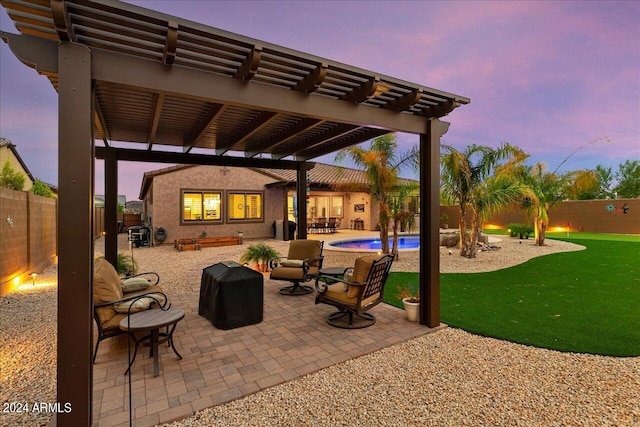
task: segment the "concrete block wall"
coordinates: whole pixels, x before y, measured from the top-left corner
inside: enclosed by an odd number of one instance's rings
[[[39,272],[56,262],[57,253],[57,199],[41,197],[29,192],[19,192],[0,187],[0,295],[3,295],[26,280],[32,272]]]
[[[549,220],[548,231],[556,231],[565,232],[571,223],[571,231],[577,231],[622,234],[640,234],[640,199],[615,199],[609,200],[564,201],[556,203],[549,212]],[[507,224],[516,223],[533,224],[533,220],[529,218],[524,210],[513,208],[496,214],[484,223],[485,228],[506,228]],[[449,228],[458,228],[458,206],[441,206],[440,214],[447,213],[449,217]],[[469,212],[467,219],[469,224],[471,217]]]

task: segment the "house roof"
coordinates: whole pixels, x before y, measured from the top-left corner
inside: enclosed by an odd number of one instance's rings
[[[135,150],[148,154],[164,146],[164,151],[171,151],[168,146],[179,147],[182,154],[200,150],[213,157],[241,153],[248,158],[263,157],[304,161],[395,131],[420,134],[425,132],[427,119],[444,116],[458,106],[469,103],[468,98],[301,52],[114,0],[72,0],[49,2],[38,0],[0,0],[21,35],[2,32],[2,38],[22,61],[47,76],[57,91],[59,79],[57,57],[59,43],[69,41],[85,45],[90,50],[95,91],[95,130],[107,146],[123,148],[118,141],[133,143]],[[188,163],[179,159],[170,163]]]
[[[320,163],[315,163],[315,167],[308,171],[309,178],[312,185],[321,186],[331,186],[341,184],[356,184],[368,185],[368,181],[365,172],[361,170]],[[269,169],[254,169],[260,172],[267,174],[285,183],[295,183],[297,180],[297,173],[293,170]]]
[[[361,186],[365,188],[369,186],[365,171],[361,170],[321,163],[315,163],[315,167],[308,172],[311,185],[315,187],[334,187],[342,184],[350,186]],[[248,168],[254,171],[268,176],[274,179],[273,185],[282,185],[295,184],[297,180],[297,172],[294,170],[262,168]],[[165,174],[194,167],[195,165],[177,165],[144,173],[140,193],[140,199],[143,199],[150,187],[154,177]],[[417,182],[417,181],[409,179],[401,178],[401,182]]]
[[[17,150],[16,145],[11,142],[10,140],[0,137],[0,147],[7,147],[12,153],[28,176],[33,183],[35,180],[34,176],[31,173],[25,162],[22,159]],[[0,164],[0,169],[2,166]]]

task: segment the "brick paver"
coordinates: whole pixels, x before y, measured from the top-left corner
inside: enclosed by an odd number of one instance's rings
[[[265,275],[264,290],[264,314],[262,323],[229,330],[219,330],[197,313],[199,293],[193,292],[169,296],[174,307],[182,308],[186,314],[184,320],[179,323],[174,335],[174,341],[184,360],[179,360],[172,351],[164,346],[160,348],[161,371],[159,377],[153,378],[153,359],[148,357],[148,348],[142,348],[132,368],[132,379],[134,399],[134,425],[142,427],[183,418],[200,409],[230,401],[385,347],[430,332],[434,330],[406,321],[403,310],[383,304],[370,310],[377,318],[376,324],[368,328],[357,330],[345,330],[332,327],[325,322],[325,317],[335,309],[325,305],[314,305],[314,294],[302,296],[284,296],[277,293],[283,282],[270,281]],[[102,342],[94,370],[94,425],[129,425],[128,380],[123,374],[127,366],[127,343],[125,335]],[[200,279],[200,270],[192,274],[196,290]]]

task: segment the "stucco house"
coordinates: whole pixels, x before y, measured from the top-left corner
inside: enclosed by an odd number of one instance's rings
[[[273,222],[286,219],[297,223],[296,213],[296,172],[289,170],[192,165],[178,165],[145,173],[141,184],[140,198],[143,202],[143,220],[154,230],[160,227],[165,230],[168,240],[198,237],[204,232],[210,237],[235,236],[241,230],[246,238],[274,238]],[[318,163],[308,173],[308,199],[307,216],[310,220],[333,217],[337,218],[341,228],[351,228],[357,219],[364,230],[372,230],[376,228],[378,212],[376,204],[372,203],[364,171]],[[412,205],[417,206],[417,198]]]
[[[15,172],[21,173],[26,177],[24,185],[23,191],[29,191],[33,185],[35,179],[18,153],[15,145],[10,140],[0,137],[0,171],[7,160]]]

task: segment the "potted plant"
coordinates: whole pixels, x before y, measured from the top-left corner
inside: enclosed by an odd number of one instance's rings
[[[403,304],[407,317],[408,321],[419,321],[419,306],[420,298],[419,289],[416,283],[410,282],[399,287],[398,293],[397,297],[402,300]]]
[[[240,259],[240,263],[247,263],[256,262],[256,271],[267,272],[268,270],[269,260],[279,257],[280,255],[276,250],[263,243],[259,243],[254,245],[250,245]]]
[[[448,213],[443,213],[440,218],[440,219],[442,226],[443,229],[447,229],[448,228],[448,224],[449,218],[447,214]]]

